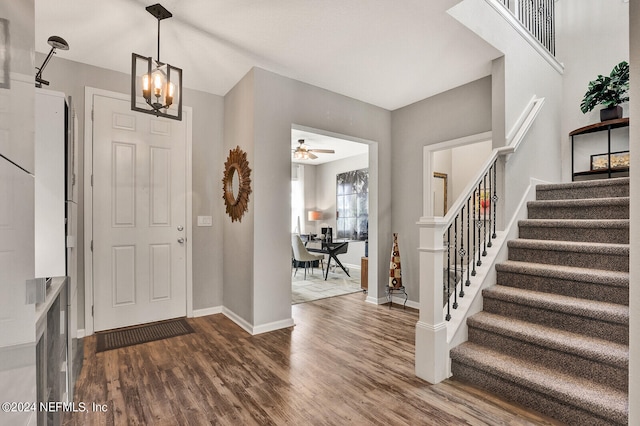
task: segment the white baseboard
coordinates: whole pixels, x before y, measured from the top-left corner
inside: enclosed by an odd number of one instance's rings
[[[85,337],[85,329],[78,329],[77,332],[77,338],[80,339]]]
[[[282,320],[260,325],[253,327],[253,335],[255,335],[273,331],[281,329],[296,326],[292,317],[288,319]]]
[[[234,312],[225,307],[222,308],[222,313],[239,326],[248,333],[252,335],[255,335],[290,327],[294,326],[295,324],[292,318],[273,322],[256,326],[253,326]]]
[[[213,307],[200,309],[194,309],[192,313],[192,317],[199,317],[223,313],[223,307],[221,306],[217,306]]]
[[[248,333],[252,334],[253,329],[252,325],[245,320],[234,312],[224,306],[222,309],[222,313],[232,321],[235,323]]]

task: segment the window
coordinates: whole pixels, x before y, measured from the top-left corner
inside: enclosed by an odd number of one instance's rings
[[[304,193],[304,171],[303,166],[295,165],[292,168],[291,195],[291,233],[304,233],[304,229],[300,229],[304,226],[304,202],[305,198]]]
[[[337,183],[336,189],[337,227],[337,239],[362,240],[368,240],[368,169],[361,169],[342,173],[337,175],[336,179]]]

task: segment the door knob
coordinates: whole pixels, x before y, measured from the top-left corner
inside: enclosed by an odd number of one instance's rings
[[[184,238],[181,237],[177,239],[178,242],[182,244],[183,242],[184,244]]]
[[[177,228],[178,231],[183,231],[184,227],[183,229],[183,226],[179,225]]]

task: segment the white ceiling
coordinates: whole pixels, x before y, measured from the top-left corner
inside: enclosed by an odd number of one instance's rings
[[[490,61],[500,54],[478,38],[445,12],[460,0],[161,0],[161,4],[173,14],[173,18],[162,21],[160,59],[184,70],[184,86],[223,96],[254,66],[391,110],[398,108],[490,74]],[[46,54],[50,48],[46,41],[51,34],[61,36],[70,44],[70,51],[58,52],[59,57],[125,73],[131,73],[131,52],[156,57],[157,20],[145,10],[154,0],[36,0],[36,50]]]

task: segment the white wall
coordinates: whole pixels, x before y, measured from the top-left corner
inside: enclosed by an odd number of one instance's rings
[[[492,140],[462,146],[451,149],[452,155],[451,194],[448,196],[450,205],[455,202],[472,179],[476,177],[484,163],[490,155],[492,151]]]
[[[447,209],[454,203],[471,180],[475,178],[481,167],[491,153],[492,149],[492,141],[488,140],[483,142],[474,143],[453,148],[433,152],[433,162],[432,169],[436,172],[447,174]]]
[[[492,71],[493,90],[492,109],[493,148],[505,146],[510,140],[524,111],[533,96],[545,98],[545,104],[538,118],[529,131],[517,155],[513,156],[506,165],[505,170],[504,195],[499,193],[502,204],[498,221],[512,217],[516,210],[518,202],[529,184],[531,178],[552,182],[561,181],[560,123],[561,119],[562,79],[561,67],[552,57],[540,53],[524,37],[517,33],[512,24],[485,0],[464,0],[448,11],[453,16],[505,55],[494,60]]]
[[[222,214],[224,210],[221,196],[222,190],[221,178],[224,160],[222,159],[223,101],[221,97],[192,90],[185,89],[183,103],[193,108],[193,219],[193,308],[200,309],[222,305]],[[50,62],[44,74],[45,79],[50,81],[49,89],[62,92],[73,98],[73,106],[78,117],[78,139],[75,146],[79,153],[78,198],[79,207],[77,248],[79,268],[78,283],[78,308],[79,328],[84,328],[84,193],[84,93],[86,86],[122,93],[130,93],[130,79],[128,75],[63,59],[63,54],[57,54]],[[196,227],[197,215],[212,215],[213,227]],[[36,54],[36,63],[42,63],[45,56],[41,54]]]
[[[418,253],[419,241],[416,223],[423,214],[423,146],[490,131],[491,129],[491,77],[486,77],[392,112],[392,138],[393,142],[392,161],[393,178],[392,183],[392,232],[399,233],[399,247],[402,259],[402,267],[403,281],[411,301],[419,302],[419,274]],[[390,255],[391,241],[385,249],[385,258]]]
[[[632,148],[630,152],[632,165],[637,168],[631,170],[630,229],[630,302],[629,311],[630,315],[629,374],[629,425],[640,425],[640,407],[637,403],[640,399],[640,224],[640,198],[638,190],[640,186],[640,174],[637,169],[640,162],[640,125],[635,118],[631,121],[630,137]],[[629,22],[630,32],[630,64],[631,70],[630,87],[630,112],[635,117],[640,116],[640,55],[640,2],[632,0],[630,6]]]
[[[580,104],[587,89],[589,81],[594,80],[599,74],[608,75],[614,66],[620,62],[629,59],[629,3],[621,0],[590,0],[572,1],[562,0],[555,3],[557,30],[556,56],[564,65],[561,133],[563,166],[562,171],[563,181],[571,181],[571,141],[568,135],[571,131],[600,121],[599,114],[600,106],[585,115],[580,111]],[[588,155],[606,151],[606,132],[594,135],[576,137],[576,171],[588,170]],[[611,138],[614,145],[612,152],[628,147],[628,129],[620,130]],[[628,105],[623,105],[625,118],[628,116]]]

